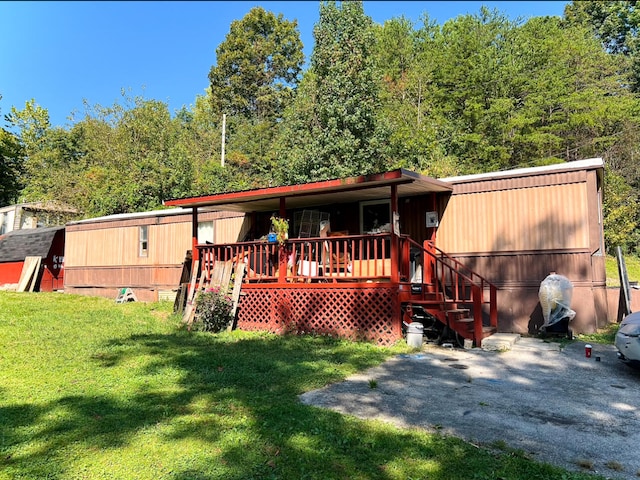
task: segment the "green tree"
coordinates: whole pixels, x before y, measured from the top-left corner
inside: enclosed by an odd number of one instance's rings
[[[214,114],[219,120],[223,113],[227,115],[227,150],[228,167],[237,173],[242,182],[257,186],[272,181],[273,159],[271,149],[278,123],[285,109],[291,102],[300,78],[304,57],[296,21],[286,21],[281,14],[277,16],[256,6],[241,20],[232,22],[229,33],[216,50],[217,64],[211,68],[209,76],[211,87],[211,100]]]
[[[441,50],[435,41],[440,31],[438,26],[425,14],[422,19],[423,27],[416,29],[411,21],[403,17],[388,20],[383,25],[376,28],[376,66],[383,81],[381,94],[382,106],[381,112],[390,127],[389,146],[390,168],[406,168],[432,176],[446,176],[458,173],[455,157],[446,154],[442,139],[450,136],[448,129],[450,125],[437,102],[439,86],[436,82],[437,70],[441,65]]]
[[[24,161],[22,147],[17,137],[12,133],[4,128],[0,128],[0,206],[10,205],[17,202],[22,188],[21,181],[21,177]],[[2,99],[2,95],[0,95],[0,100]]]
[[[132,99],[124,96],[124,105],[117,103],[110,107],[86,105],[85,117],[75,125],[82,134],[84,151],[84,174],[80,185],[86,202],[85,208],[88,213],[100,215],[149,210],[161,206],[163,199],[183,196],[190,193],[193,181],[192,160],[188,150],[177,142],[177,131],[176,122],[172,121],[166,103],[137,97]]]
[[[21,180],[21,176],[23,165],[23,157],[22,148],[16,136],[3,128],[0,128],[0,206],[10,205],[17,202],[22,188]]]
[[[432,51],[439,52],[435,58],[439,65],[432,67],[435,84],[434,94],[437,112],[447,120],[446,136],[443,140],[443,150],[458,159],[460,173],[497,170],[510,166],[513,149],[504,133],[504,128],[516,107],[513,92],[514,77],[521,64],[519,58],[512,54],[512,43],[516,24],[496,10],[489,10],[483,7],[478,15],[463,15],[446,22],[434,38]]]
[[[521,52],[527,52],[521,71],[517,73],[518,83],[515,87],[515,98],[519,99],[515,113],[510,117],[508,126],[512,133],[516,164],[522,164],[527,161],[554,158],[568,161],[595,156],[599,156],[618,141],[618,137],[626,122],[633,117],[638,103],[621,81],[614,58],[602,50],[586,28],[578,26],[564,27],[558,18],[533,18],[519,29],[514,43]]]
[[[6,117],[10,125],[17,131],[17,135],[24,157],[23,170],[24,188],[19,194],[27,201],[57,200],[64,201],[68,200],[64,193],[69,185],[74,185],[74,180],[69,173],[70,167],[70,161],[78,150],[71,135],[61,128],[51,128],[48,111],[33,100],[25,102],[25,109],[19,110],[14,106]]]
[[[304,57],[296,21],[291,22],[283,19],[282,14],[276,16],[260,7],[254,7],[242,20],[232,22],[229,33],[216,50],[217,64],[211,68],[209,75],[214,109],[219,112],[262,120],[278,118],[291,98],[304,62]]]
[[[635,190],[626,182],[624,178],[607,167],[605,173],[605,189],[603,209],[605,244],[608,252],[613,254],[615,247],[620,246],[625,252],[638,253],[638,244],[640,240],[639,222],[640,218],[640,208],[638,202],[638,196]]]
[[[595,36],[601,41],[603,46],[608,53],[625,57],[630,61],[625,64],[628,69],[633,90],[637,92],[640,88],[640,43],[638,36],[640,25],[640,10],[636,9],[636,1],[622,0],[586,0],[572,2],[566,5],[564,13],[566,22],[571,25],[587,26],[591,28]]]
[[[332,1],[320,3],[320,18],[314,29],[315,45],[311,60],[311,65],[303,98],[286,120],[291,122],[284,134],[286,139],[281,148],[281,154],[288,165],[285,174],[290,179],[322,179],[369,173],[384,170],[387,164],[385,146],[388,135],[383,123],[378,116],[380,112],[379,83],[374,66],[373,50],[375,42],[372,20],[364,14],[362,2],[343,2],[339,5]],[[305,133],[292,129],[293,125],[304,129]]]

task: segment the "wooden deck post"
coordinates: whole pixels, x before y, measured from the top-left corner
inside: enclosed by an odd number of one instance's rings
[[[198,259],[199,261],[199,252],[197,248],[198,242],[198,212],[197,207],[193,206],[192,209],[192,264],[193,266]]]
[[[276,249],[278,270],[278,283],[286,283],[287,269],[287,248],[283,245],[279,245]],[[285,198],[283,195],[279,200],[279,215],[282,219],[286,218],[286,203]]]
[[[399,244],[398,240],[400,232],[395,230],[396,226],[394,221],[398,216],[398,202],[397,185],[392,183],[391,188],[391,253],[390,251],[391,259],[391,282],[397,284],[400,278],[399,271]]]

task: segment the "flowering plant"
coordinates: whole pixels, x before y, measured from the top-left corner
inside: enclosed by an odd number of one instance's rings
[[[287,219],[275,216],[271,216],[272,229],[276,236],[276,240],[280,245],[284,245],[288,237],[289,222]]]
[[[202,321],[202,330],[217,333],[224,330],[233,319],[231,315],[232,307],[232,299],[218,288],[207,288],[196,300],[196,315],[198,319]]]

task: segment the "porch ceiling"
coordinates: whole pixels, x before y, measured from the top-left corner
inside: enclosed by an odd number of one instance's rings
[[[211,207],[216,210],[246,212],[279,211],[280,198],[285,198],[286,209],[293,209],[340,203],[347,203],[386,198],[390,197],[390,186],[396,184],[399,198],[438,192],[451,192],[454,188],[450,184],[403,169],[399,169],[390,172],[294,185],[258,189],[178,199],[165,200],[164,205],[178,207]]]

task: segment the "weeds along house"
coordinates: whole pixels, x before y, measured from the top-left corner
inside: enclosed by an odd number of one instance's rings
[[[599,158],[550,166],[436,180],[405,170],[296,185],[169,200],[166,205],[188,209],[195,226],[201,221],[200,208],[247,214],[246,242],[217,242],[213,245],[201,244],[192,229],[193,262],[209,272],[218,261],[244,261],[249,265],[238,315],[238,328],[250,329],[316,331],[389,343],[401,338],[403,321],[421,320],[433,336],[451,335],[459,341],[469,339],[477,345],[494,331],[534,333],[542,320],[537,294],[540,283],[551,271],[567,276],[575,286],[573,307],[577,314],[572,327],[575,332],[589,332],[607,322],[603,235],[601,210],[603,163]],[[288,240],[281,245],[265,242],[273,213],[289,220]]]
[[[243,237],[244,215],[236,213],[218,212],[201,212],[192,232],[191,215],[180,208],[155,211],[114,215],[71,222],[66,225],[65,269],[64,290],[69,293],[116,298],[121,288],[131,287],[139,301],[156,301],[162,296],[170,300],[179,286],[186,256],[192,247],[192,235],[203,244],[207,244],[239,241]]]

